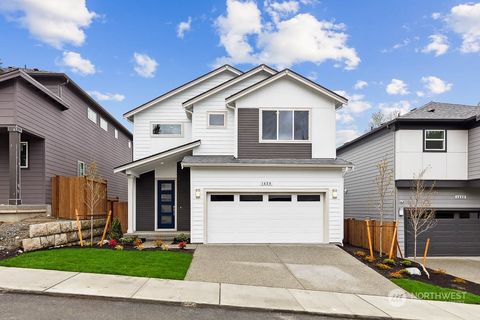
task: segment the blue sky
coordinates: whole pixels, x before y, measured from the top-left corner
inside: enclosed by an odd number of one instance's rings
[[[288,67],[333,90],[339,91],[350,99],[352,103],[337,114],[338,139],[340,143],[366,131],[372,113],[380,110],[389,118],[393,111],[404,112],[432,100],[476,105],[480,100],[480,3],[460,1],[338,1],[295,0],[283,1],[170,1],[44,0],[6,0],[0,4],[0,33],[1,37],[0,58],[4,66],[24,66],[65,72],[131,129],[130,124],[122,118],[123,113],[223,63],[229,63],[245,71],[258,63],[266,63],[280,69]]]

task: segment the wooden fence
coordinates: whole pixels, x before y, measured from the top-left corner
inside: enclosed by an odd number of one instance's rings
[[[112,220],[116,218],[120,221],[122,228],[122,232],[125,233],[127,232],[128,222],[128,202],[121,202],[117,199],[109,199],[107,203],[107,211],[111,210],[112,212]]]
[[[369,248],[366,220],[344,219],[344,243],[359,247],[366,249],[370,249]],[[383,242],[382,244],[383,252],[389,254],[395,227],[395,221],[383,221],[383,229],[380,225],[380,221],[376,220],[369,220],[370,230],[374,251],[379,252],[380,246],[380,232],[383,232]],[[395,243],[393,254],[397,256],[397,247]]]

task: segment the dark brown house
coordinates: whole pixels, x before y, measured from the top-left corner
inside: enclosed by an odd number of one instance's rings
[[[123,175],[113,175],[113,168],[119,165],[132,160],[132,134],[65,74],[26,69],[0,69],[0,205],[51,205],[51,177],[57,175],[69,176],[82,175],[85,169],[85,165],[92,161],[97,162],[99,172],[108,182],[108,196],[127,201],[127,178]]]

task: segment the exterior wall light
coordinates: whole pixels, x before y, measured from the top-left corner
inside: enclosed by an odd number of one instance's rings
[[[196,190],[195,188],[195,197],[196,199],[200,199],[201,194],[201,190],[197,188]]]
[[[336,188],[334,190],[333,188],[331,193],[332,195],[332,199],[337,199],[338,195],[338,192]]]

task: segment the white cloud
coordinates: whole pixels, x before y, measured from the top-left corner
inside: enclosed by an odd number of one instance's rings
[[[416,94],[418,97],[423,97],[425,95],[423,91],[417,91]]]
[[[432,12],[431,18],[434,20],[439,20],[437,19],[441,18],[441,14],[438,12],[434,12],[433,14]]]
[[[157,61],[146,54],[142,54],[135,52],[133,56],[135,64],[134,69],[138,75],[142,76],[140,77],[150,78],[154,77],[158,65]]]
[[[3,1],[0,5],[0,10],[6,13],[13,20],[19,22],[21,26],[29,30],[32,36],[56,48],[60,48],[65,44],[71,44],[77,46],[81,46],[84,42],[86,37],[84,29],[88,28],[92,21],[98,15],[87,8],[85,0],[44,0],[40,1],[30,0],[17,0],[15,1]]]
[[[455,6],[450,11],[450,12],[445,19],[448,24],[453,30],[455,32],[461,35],[463,41],[460,50],[465,53],[473,53],[480,52],[480,3],[466,3]]]
[[[115,101],[120,102],[124,100],[125,98],[125,96],[121,94],[115,93],[102,93],[98,91],[88,91],[89,95],[99,101]]]
[[[448,51],[449,47],[448,43],[447,38],[445,35],[439,34],[429,35],[430,42],[427,46],[422,49],[423,54],[424,53],[435,53],[435,56],[439,56],[444,54]]]
[[[356,94],[350,95],[346,92],[342,90],[337,90],[336,93],[348,99],[348,104],[344,106],[336,112],[336,120],[344,124],[354,122],[354,115],[359,114],[371,108],[372,106],[370,102],[366,101],[364,95]]]
[[[345,112],[338,111],[336,114],[336,121],[338,121],[344,124],[352,123],[354,120],[353,116]]]
[[[425,84],[425,88],[432,94],[441,94],[448,91],[453,87],[452,83],[448,83],[441,79],[437,77],[433,76],[430,76],[426,77],[422,77],[421,81]]]
[[[337,146],[343,145],[343,144],[356,138],[359,136],[360,136],[360,134],[357,130],[351,129],[343,129],[341,130],[337,130],[336,135],[336,142]]]
[[[280,67],[285,67],[304,62],[311,62],[319,64],[329,60],[344,64],[347,70],[356,68],[360,61],[355,49],[347,46],[348,36],[345,32],[345,25],[322,20],[317,20],[313,15],[301,13],[289,18],[285,18],[272,8],[271,2],[267,2],[267,11],[276,13],[278,18],[272,18],[273,22],[262,22],[261,12],[254,1],[241,2],[236,0],[227,0],[227,14],[217,18],[216,25],[220,35],[220,42],[227,52],[228,56],[217,59],[217,64],[228,63],[238,64],[243,63],[254,64],[267,63]],[[290,5],[281,14],[291,14],[296,12],[294,6]]]
[[[72,71],[79,74],[84,75],[90,75],[95,74],[96,70],[94,64],[89,60],[82,57],[79,53],[70,51],[65,51],[61,60],[60,65],[68,67]]]
[[[191,17],[188,17],[187,21],[183,21],[178,24],[177,29],[177,35],[178,37],[183,39],[185,34],[185,32],[189,31],[191,28],[191,24],[192,20]]]
[[[386,88],[386,92],[391,95],[405,95],[409,93],[408,90],[407,85],[404,81],[397,79],[392,79],[390,83],[388,84]]]
[[[353,89],[360,90],[368,86],[368,83],[366,81],[362,80],[358,80],[355,84]]]
[[[407,113],[411,110],[411,103],[407,100],[401,100],[401,101],[394,103],[389,104],[385,103],[383,103],[379,104],[379,108],[382,112],[384,115],[387,121],[391,120],[396,117]]]
[[[387,49],[384,49],[380,52],[385,53],[392,52],[401,48],[405,47],[409,45],[411,41],[410,39],[406,38],[400,42],[395,44],[391,47]]]
[[[265,0],[264,3],[265,10],[270,14],[274,23],[278,23],[282,17],[283,18],[288,17],[289,15],[297,13],[299,10],[299,3],[296,1],[288,1],[280,2]]]

